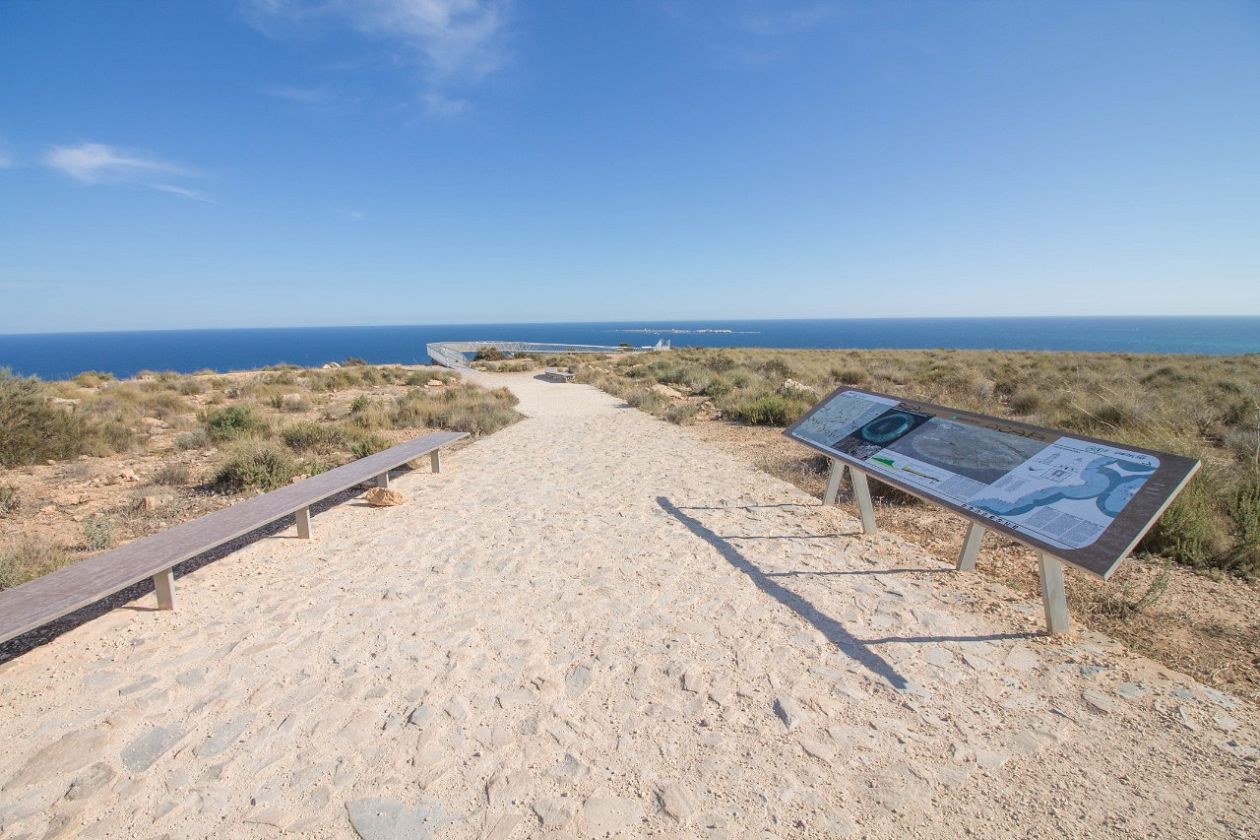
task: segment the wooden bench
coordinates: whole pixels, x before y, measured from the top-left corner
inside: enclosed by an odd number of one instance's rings
[[[571,372],[548,366],[542,375],[543,379],[550,382],[567,383],[574,381],[575,374]]]
[[[433,472],[440,471],[439,448],[468,436],[464,433],[439,432],[425,435],[299,482],[247,500],[126,545],[90,557],[68,567],[0,593],[0,643],[96,602],[149,577],[153,578],[159,609],[175,609],[174,566],[292,514],[296,517],[298,537],[311,538],[311,505],[371,479],[379,486],[388,486],[389,471],[429,453]]]

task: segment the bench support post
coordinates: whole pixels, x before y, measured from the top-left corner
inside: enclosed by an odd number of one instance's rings
[[[823,499],[823,504],[827,506],[835,504],[841,480],[843,478],[845,467],[843,463],[835,459],[830,459],[831,466]]]
[[[175,585],[173,568],[169,568],[153,576],[153,580],[159,610],[175,610]]]
[[[873,506],[866,475],[857,469],[849,468],[849,474],[854,496],[856,501],[864,533],[873,534],[878,532]]]
[[[311,540],[311,525],[310,508],[306,507],[297,511],[295,515],[298,538]]]
[[[440,457],[439,450],[435,449],[430,453],[432,472],[435,473],[440,473]]]
[[[376,477],[375,482],[376,486],[382,488],[388,488],[389,484],[389,476],[388,472],[385,472]]]
[[[1047,629],[1049,635],[1058,635],[1066,633],[1069,628],[1069,618],[1065,594],[1063,568],[1060,561],[1044,553],[1040,553],[1039,566],[1041,586]]]
[[[956,564],[956,570],[969,572],[974,571],[975,563],[985,530],[982,526],[974,522],[969,525],[961,551]]]

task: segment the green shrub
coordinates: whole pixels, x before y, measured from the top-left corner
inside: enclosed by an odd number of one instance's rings
[[[473,361],[500,361],[506,358],[505,354],[498,348],[491,346],[485,346],[477,349],[473,357]]]
[[[0,484],[0,517],[9,516],[16,512],[19,508],[21,503],[20,496],[18,490],[13,484]]]
[[[208,442],[208,435],[204,429],[197,429],[192,431],[178,434],[175,438],[174,442],[177,449],[184,451],[202,448],[206,446]]]
[[[235,440],[246,437],[266,437],[270,432],[270,426],[266,419],[251,406],[236,404],[212,411],[207,414],[204,421],[206,432],[210,440],[221,442]]]
[[[860,387],[869,382],[870,377],[865,369],[855,366],[833,367],[829,372],[829,378],[838,384]]]
[[[189,484],[191,480],[191,471],[187,464],[179,462],[172,462],[164,465],[155,472],[150,480],[150,484],[161,486],[183,486]]]
[[[51,404],[43,384],[36,379],[14,376],[6,369],[0,368],[0,467],[24,466],[42,463],[49,460],[64,460],[76,457],[90,448],[92,431],[82,416]]]
[[[363,458],[390,447],[390,441],[378,434],[365,434],[354,439],[349,449],[356,459]]]
[[[784,427],[794,422],[810,407],[808,403],[797,398],[774,393],[761,395],[737,401],[731,410],[732,418],[751,425],[774,426]]]
[[[246,440],[237,444],[228,452],[220,463],[212,480],[213,485],[223,490],[238,491],[249,489],[272,490],[287,484],[298,474],[297,464],[288,451],[270,442],[257,440]]]
[[[186,396],[191,396],[198,395],[204,392],[204,385],[199,379],[189,377],[182,380],[179,384],[177,389],[179,394]]]
[[[110,548],[115,543],[115,534],[113,521],[105,516],[94,515],[86,519],[81,526],[84,549],[91,551],[98,551]]]
[[[289,426],[281,431],[281,436],[285,444],[296,452],[304,453],[311,452],[327,453],[345,448],[347,444],[347,434],[344,428],[334,424],[314,422],[304,422]]]
[[[438,380],[444,384],[448,384],[458,381],[461,377],[455,372],[445,368],[427,368],[408,372],[403,383],[409,386],[423,386],[432,380]]]
[[[1224,549],[1222,530],[1214,513],[1214,505],[1207,489],[1210,482],[1202,475],[1191,482],[1173,502],[1139,544],[1140,549],[1173,558],[1183,564],[1199,568],[1211,568]]]
[[[716,398],[724,397],[732,392],[733,388],[732,384],[725,379],[719,376],[711,379],[706,383],[702,391],[705,396]]]
[[[74,377],[72,381],[84,388],[95,388],[105,382],[113,381],[115,377],[112,373],[96,371],[85,371]]]
[[[411,391],[399,398],[391,420],[396,428],[430,428],[466,432],[476,435],[492,433],[518,420],[521,416],[514,408],[518,401],[514,394],[506,388],[486,390],[468,384],[445,388],[441,392]]]
[[[664,419],[672,423],[679,425],[690,425],[695,422],[696,417],[698,413],[698,405],[690,402],[684,402],[671,405],[665,410]]]
[[[649,413],[656,414],[664,410],[670,402],[669,398],[651,389],[639,389],[627,393],[624,398],[628,405]]]
[[[0,545],[0,590],[13,587],[49,573],[71,563],[71,557],[65,550],[57,546],[31,538],[27,538],[12,543]]]

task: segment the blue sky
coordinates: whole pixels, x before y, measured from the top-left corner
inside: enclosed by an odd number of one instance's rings
[[[1260,314],[1260,3],[888,2],[381,0],[256,0],[196,3],[11,0],[0,4],[0,332],[238,326],[714,318],[1122,314]]]

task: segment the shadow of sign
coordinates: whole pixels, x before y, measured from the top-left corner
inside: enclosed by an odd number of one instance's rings
[[[662,495],[655,500],[665,512],[679,521],[694,534],[715,548],[722,557],[735,568],[747,575],[760,590],[796,613],[814,627],[846,655],[889,683],[894,689],[903,690],[908,686],[907,681],[889,662],[847,631],[841,623],[821,612],[809,601],[776,581],[749,560],[732,544],[708,528],[699,520],[687,514]]]

